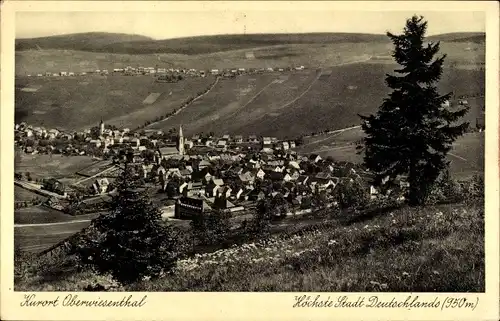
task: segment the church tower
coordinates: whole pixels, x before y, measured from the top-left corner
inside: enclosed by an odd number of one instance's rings
[[[104,121],[103,123],[102,117],[99,125],[99,135],[102,136],[103,136],[105,128]]]
[[[182,128],[182,124],[179,129],[178,142],[178,147],[179,155],[184,155],[185,151],[184,150],[184,140]]]

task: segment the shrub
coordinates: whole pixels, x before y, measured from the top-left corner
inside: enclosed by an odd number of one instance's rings
[[[336,193],[335,197],[341,209],[354,208],[358,208],[366,206],[370,200],[368,192],[368,189],[364,187],[361,183],[356,180],[346,181],[340,182],[339,188],[336,189]]]
[[[139,175],[127,165],[118,180],[118,193],[113,199],[110,213],[102,215],[95,219],[85,233],[81,235],[73,245],[72,252],[77,254],[81,264],[91,267],[95,271],[101,274],[111,274],[115,280],[123,284],[130,284],[146,277],[155,278],[170,270],[183,251],[178,237],[170,226],[162,222],[160,210],[150,200],[147,194],[141,189],[142,183]]]
[[[191,226],[193,230],[194,237],[202,244],[207,245],[219,244],[225,240],[229,234],[230,230],[230,213],[223,211],[215,211],[208,214],[195,216],[191,222]]]
[[[469,201],[476,201],[479,199],[484,199],[484,180],[482,176],[476,175],[469,179],[464,181],[458,182],[451,177],[449,171],[444,171],[438,178],[436,182],[433,186],[427,198],[427,203],[430,204]]]

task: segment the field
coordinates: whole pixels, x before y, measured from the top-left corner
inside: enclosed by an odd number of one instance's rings
[[[303,145],[297,148],[298,153],[314,153],[318,154],[322,157],[332,157],[337,161],[344,161],[356,163],[361,163],[363,160],[363,155],[358,153],[356,149],[356,142],[363,138],[363,132],[359,127],[339,133],[325,134],[306,138]],[[451,162],[450,169],[456,179],[462,179],[469,178],[475,174],[479,174],[484,173],[485,141],[484,131],[483,133],[468,133],[461,137],[454,143],[453,148],[448,155],[448,158]]]
[[[15,171],[23,174],[29,171],[33,179],[38,178],[46,178],[50,177],[59,178],[64,178],[74,176],[76,172],[96,162],[97,161],[87,156],[73,156],[51,155],[38,154],[32,155],[16,152],[15,159]]]
[[[15,202],[22,202],[26,201],[28,202],[33,200],[34,198],[42,200],[42,201],[46,199],[47,198],[43,196],[27,190],[18,186],[14,186],[14,198]]]
[[[198,92],[205,90],[214,80],[212,77],[202,78],[187,78],[176,83],[156,83],[153,77],[143,76],[94,76],[62,77],[20,77],[16,79],[16,88],[22,88],[35,85],[41,87],[35,92],[26,92],[16,89],[15,100],[16,105],[15,116],[17,123],[24,121],[30,124],[40,125],[63,130],[80,130],[98,125],[100,118],[106,123],[121,128],[125,127],[134,128],[147,121],[166,114],[179,107],[187,98],[196,96]],[[162,94],[154,101],[144,101],[152,93]]]
[[[92,176],[110,167],[111,167],[112,163],[111,161],[98,161],[100,162],[96,162],[89,166],[78,171],[77,174],[83,176]]]
[[[383,80],[385,73],[393,71],[396,67],[390,58],[391,45],[387,41],[363,42],[332,42],[318,43],[313,36],[308,41],[292,38],[278,44],[262,41],[251,48],[211,51],[202,53],[182,54],[163,53],[134,55],[103,52],[57,50],[28,50],[16,52],[16,75],[35,74],[39,72],[80,71],[120,68],[133,65],[204,69],[285,67],[303,65],[307,67],[307,72],[280,75],[250,75],[222,81],[208,94],[169,120],[155,124],[150,128],[169,129],[182,123],[189,132],[204,131],[280,136],[307,134],[319,130],[345,127],[359,123],[357,113],[374,112],[388,91]],[[155,83],[152,77],[96,76],[70,77],[31,77],[19,76],[16,81],[16,122],[24,121],[38,125],[76,130],[95,126],[101,118],[108,124],[124,127],[134,128],[178,108],[187,99],[206,89],[214,81],[213,77],[188,79],[175,83]],[[484,44],[472,42],[453,42],[454,37],[448,36],[441,45],[441,53],[446,53],[445,70],[440,86],[441,91],[455,90],[457,95],[484,92]],[[317,79],[317,68],[321,68],[324,74]],[[226,46],[220,38],[213,43]],[[482,98],[472,104],[484,105]],[[475,121],[475,111],[469,117]],[[246,58],[251,49],[252,59]],[[295,39],[298,43],[288,43],[291,39]]]
[[[212,131],[218,134],[267,135],[281,137],[295,137],[301,134],[344,128],[360,124],[358,114],[367,114],[375,112],[389,91],[384,82],[384,74],[393,72],[394,66],[382,64],[354,63],[340,66],[322,69],[322,75],[316,70],[279,74],[252,75],[239,77],[234,80],[223,80],[208,94],[170,119],[154,124],[151,128],[166,130],[182,122],[187,134]],[[442,93],[454,91],[457,96],[484,92],[484,71],[453,69],[445,69],[439,88]],[[481,117],[481,109],[484,104],[484,98],[469,99],[471,110],[465,119],[475,126],[476,117]]]
[[[85,34],[29,39],[17,39],[16,44],[16,74],[23,75],[47,71],[56,72],[68,70],[76,72],[103,69],[121,68],[139,64],[151,66],[158,64],[166,67],[191,68],[201,69],[238,67],[251,68],[286,66],[290,65],[327,66],[338,64],[347,57],[366,54],[373,55],[380,55],[388,52],[391,47],[388,38],[384,35],[351,34],[335,33],[261,35],[225,35],[174,39],[153,41],[146,39],[136,42],[124,39],[142,39],[132,35],[90,33]],[[470,54],[484,55],[484,33],[470,33],[460,34],[456,33],[428,37],[429,41],[443,41],[442,46],[443,51],[448,53],[449,61],[471,61]],[[252,52],[255,59],[248,59],[248,52]]]

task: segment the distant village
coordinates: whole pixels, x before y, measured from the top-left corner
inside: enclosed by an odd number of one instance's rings
[[[111,72],[107,69],[97,69],[90,71],[83,72],[63,71],[54,72],[46,71],[45,73],[27,74],[28,77],[66,77],[92,75],[100,75],[104,76],[112,74],[117,75],[133,76],[146,75],[152,75],[157,77],[159,81],[176,81],[181,80],[183,75],[194,77],[205,77],[209,75],[227,77],[234,77],[243,74],[251,74],[269,72],[284,72],[304,70],[306,67],[302,66],[286,67],[278,67],[274,68],[270,67],[264,68],[232,68],[218,69],[202,70],[182,68],[161,68],[157,66],[155,67],[136,67],[128,66],[124,68],[114,68]]]
[[[31,126],[25,123],[15,124],[15,145],[20,152],[30,154],[57,154],[69,156],[87,155],[99,159],[98,166],[83,178],[67,186],[59,180],[49,177],[36,184],[22,173],[16,173],[15,184],[48,197],[47,205],[59,210],[71,208],[68,204],[78,199],[81,206],[73,215],[101,210],[115,188],[113,184],[120,165],[126,161],[136,168],[153,194],[161,196],[160,206],[168,218],[189,219],[195,215],[214,210],[222,210],[237,214],[247,214],[255,208],[258,201],[265,199],[279,199],[286,215],[307,213],[317,209],[339,205],[335,196],[341,185],[358,184],[371,199],[379,197],[378,191],[368,183],[371,175],[359,165],[343,162],[335,162],[332,158],[324,159],[318,155],[300,155],[294,150],[298,143],[293,140],[279,140],[275,137],[258,137],[254,135],[246,137],[240,135],[215,137],[212,133],[185,138],[182,127],[168,131],[133,132],[126,128],[120,129],[108,127],[101,121],[98,126],[81,132],[67,133],[58,130]],[[402,180],[399,188],[394,189],[394,193],[402,194],[406,184]]]

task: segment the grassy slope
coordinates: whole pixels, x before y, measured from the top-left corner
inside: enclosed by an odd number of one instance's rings
[[[164,115],[180,105],[183,101],[208,87],[213,80],[211,77],[203,78],[188,78],[177,83],[155,83],[153,77],[142,76],[138,77],[114,76],[87,76],[61,79],[62,78],[18,78],[16,87],[21,88],[27,85],[38,85],[42,87],[36,92],[32,93],[16,90],[16,122],[26,121],[31,124],[36,124],[70,130],[88,128],[96,125],[101,118],[107,123],[121,127],[128,127],[133,128],[141,125],[146,121]],[[150,105],[144,105],[143,101],[151,93],[163,93],[156,102]]]
[[[394,65],[370,63],[348,65],[326,68],[332,72],[330,76],[322,76],[314,83],[306,94],[294,102],[315,80],[316,71],[312,70],[302,73],[287,74],[282,84],[268,84],[281,76],[271,74],[244,76],[234,79],[221,81],[210,93],[169,120],[155,124],[152,128],[169,129],[183,122],[188,132],[209,131],[282,136],[292,136],[330,129],[344,128],[359,123],[357,113],[373,113],[388,93],[384,80],[384,73],[390,73],[395,69]],[[102,116],[105,122],[122,127],[135,127],[177,108],[187,98],[208,87],[213,79],[189,79],[173,84],[157,84],[149,77],[108,76],[65,79],[19,78],[17,87],[42,85],[35,94],[16,90],[16,120],[53,127],[79,129],[95,125]],[[444,93],[453,90],[459,95],[472,94],[484,91],[484,71],[446,68],[438,88]],[[475,126],[475,118],[480,116],[480,107],[484,105],[484,98],[468,99],[472,107],[467,119]],[[163,93],[154,104],[145,106],[142,102],[150,92]],[[270,85],[255,98],[264,87]]]
[[[219,254],[203,256],[195,261],[185,262],[174,276],[153,282],[145,282],[135,287],[134,290],[156,291],[324,291],[332,292],[343,291],[361,292],[366,291],[484,291],[484,228],[480,209],[476,207],[461,207],[454,205],[412,209],[401,209],[380,217],[354,223],[345,222],[314,232],[310,232],[298,238],[268,243],[256,248],[247,247],[228,250]]]
[[[453,204],[410,209],[404,208],[373,217],[361,217],[341,218],[336,222],[322,226],[313,232],[306,232],[299,236],[282,237],[266,243],[262,242],[252,245],[245,245],[179,262],[174,274],[159,280],[142,282],[123,290],[158,291],[326,291],[330,292],[351,291],[357,292],[372,291],[428,291],[468,291],[479,292],[484,291],[484,222],[480,205]],[[29,266],[16,266],[26,272],[25,277],[16,279],[16,290],[52,290],[65,291],[82,289],[91,282],[110,282],[89,272],[76,272],[70,267],[56,280],[49,276],[63,265],[61,260],[45,258],[40,261],[32,261]]]
[[[353,64],[331,68],[331,75],[321,77],[315,82],[316,74],[315,70],[290,75],[282,84],[271,84],[270,75],[241,77],[236,80],[225,80],[213,89],[211,93],[192,106],[188,107],[172,118],[153,126],[154,128],[167,129],[179,123],[184,123],[187,133],[215,131],[217,133],[269,135],[281,137],[295,137],[301,134],[308,134],[328,129],[339,129],[359,124],[358,113],[367,114],[375,112],[389,91],[384,82],[384,74],[394,71],[394,66],[379,64]],[[448,69],[444,73],[438,88],[444,93],[454,90],[459,95],[484,91],[484,72],[470,70]],[[473,106],[467,118],[474,126],[484,102],[484,98],[469,101]],[[300,95],[313,83],[308,92],[294,102],[292,101]],[[249,99],[260,93],[250,104]],[[269,85],[262,93],[261,89]],[[356,89],[348,89],[352,85]],[[277,74],[274,79],[280,79]],[[238,92],[243,95],[238,97]]]
[[[146,36],[126,34],[99,32],[89,32],[87,33],[82,33],[63,35],[33,38],[19,39],[16,40],[16,50],[40,49],[38,48],[46,49],[50,48],[53,49],[70,49],[77,48],[81,50],[93,50],[97,48],[101,48],[111,44],[134,41],[151,41],[152,39]]]
[[[136,54],[169,53],[190,55],[252,48],[256,47],[293,44],[321,44],[344,43],[377,42],[388,42],[387,36],[378,34],[340,33],[315,33],[293,34],[260,34],[203,36],[161,40],[153,40],[146,37],[135,35],[104,33],[84,33],[29,39],[17,39],[16,44],[16,50],[38,49],[40,47],[44,49],[54,49],[81,50],[97,52]],[[484,42],[485,33],[452,33],[428,37],[432,41],[441,40],[451,42],[463,42],[467,41],[474,42]]]

